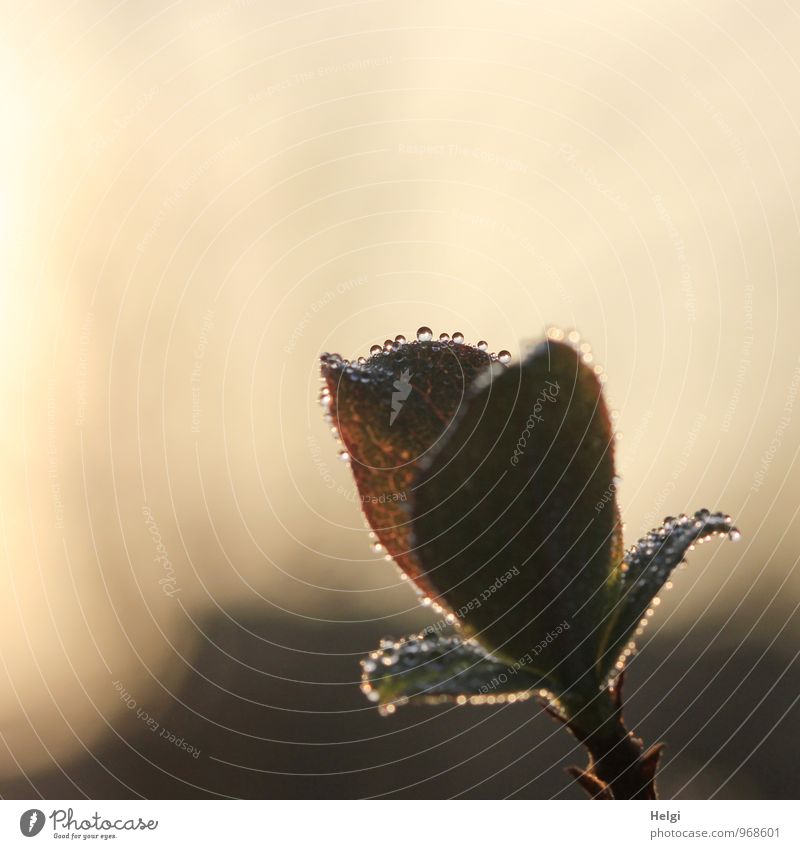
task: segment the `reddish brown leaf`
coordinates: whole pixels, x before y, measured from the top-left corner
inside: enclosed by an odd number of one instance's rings
[[[334,354],[323,354],[321,367],[331,419],[348,454],[364,512],[379,541],[408,576],[428,595],[433,589],[425,580],[410,542],[410,528],[407,510],[419,464],[446,435],[452,418],[462,405],[468,388],[478,374],[491,365],[492,354],[462,342],[431,340],[422,335],[423,341],[396,343],[360,362],[349,362]]]

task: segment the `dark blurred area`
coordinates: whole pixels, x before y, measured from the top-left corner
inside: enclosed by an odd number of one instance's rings
[[[133,709],[121,717],[92,750],[55,768],[0,784],[2,797],[177,798],[214,797],[269,798],[498,798],[581,798],[582,794],[563,771],[567,765],[584,762],[584,752],[562,728],[533,703],[486,707],[408,707],[384,718],[362,696],[356,682],[357,658],[380,638],[372,626],[299,626],[240,611],[238,615],[205,622],[202,644],[188,679],[163,708],[141,705],[163,726],[200,752],[198,758],[149,730]],[[800,742],[796,730],[800,715],[800,667],[792,653],[746,640],[732,651],[725,639],[736,631],[733,625],[713,632],[696,628],[676,645],[657,638],[632,663],[625,682],[626,713],[630,725],[648,742],[667,740],[659,786],[663,798],[797,798],[800,785]]]

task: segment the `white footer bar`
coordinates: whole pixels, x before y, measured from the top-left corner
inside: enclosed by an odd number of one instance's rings
[[[286,847],[373,846],[377,849],[411,849],[469,843],[493,847],[507,841],[529,845],[612,847],[674,846],[766,847],[799,846],[795,801],[595,802],[587,801],[342,801],[320,800],[276,801],[4,801],[0,801],[0,847],[100,843],[118,846],[177,847],[220,845],[227,847]]]

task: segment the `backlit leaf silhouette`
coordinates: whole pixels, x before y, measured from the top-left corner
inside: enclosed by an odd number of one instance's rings
[[[524,669],[510,670],[507,664],[491,657],[479,646],[455,636],[428,636],[423,633],[397,641],[385,640],[378,649],[362,661],[362,691],[388,713],[395,707],[412,701],[431,704],[447,701],[456,701],[461,704],[501,703],[508,701],[523,701],[535,694],[541,683]]]
[[[384,643],[363,662],[362,690],[387,713],[408,702],[492,703],[523,700],[535,692],[589,750],[589,767],[571,772],[593,798],[656,798],[654,776],[661,746],[645,749],[622,722],[620,676],[638,627],[666,580],[693,544],[717,535],[739,536],[728,515],[701,510],[690,517],[668,518],[628,551],[623,551],[613,458],[614,436],[597,372],[587,348],[564,343],[558,331],[513,366],[508,353],[487,354],[485,342],[466,346],[460,334],[434,340],[429,329],[421,327],[413,343],[399,339],[374,348],[370,357],[353,364],[334,354],[322,355],[323,403],[350,460],[366,517],[381,544],[460,635],[428,637],[423,634]]]
[[[406,573],[427,593],[431,592],[411,546],[408,514],[404,507],[411,497],[417,468],[429,451],[443,439],[454,415],[463,403],[467,390],[474,380],[492,361],[492,355],[474,346],[452,340],[434,341],[421,332],[422,341],[388,343],[363,362],[349,362],[334,354],[323,354],[321,371],[325,384],[323,399],[349,458],[364,512],[378,540]],[[397,390],[395,383],[411,387],[407,393]],[[407,395],[398,408],[398,395]]]

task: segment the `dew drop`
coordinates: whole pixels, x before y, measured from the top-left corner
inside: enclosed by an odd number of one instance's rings
[[[505,350],[501,350],[498,354],[498,359],[501,363],[506,364],[511,361],[511,355],[509,351]]]
[[[450,340],[450,336],[448,333],[444,332],[440,334],[439,339],[440,342],[446,342]]]
[[[729,540],[735,542],[741,539],[741,534],[739,530],[734,527],[728,534]]]
[[[393,350],[394,344],[392,340],[388,339],[384,341],[383,350],[387,352]]]
[[[488,343],[484,340],[482,340],[477,343],[477,348],[482,351],[486,351],[488,348]]]
[[[362,365],[366,363],[366,358],[362,356],[360,356],[357,361],[359,365]]]
[[[374,356],[375,355],[379,354],[383,350],[381,346],[376,344],[370,347],[370,354]]]
[[[416,334],[418,341],[422,342],[426,342],[431,341],[433,334],[431,329],[427,326],[423,326],[418,329]]]
[[[395,341],[398,345],[402,345],[406,342],[406,338],[402,335],[398,335],[395,337]]]
[[[345,450],[341,451],[338,455],[339,460],[346,463],[350,461],[350,453]]]
[[[452,341],[457,344],[462,344],[464,341],[464,336],[461,332],[457,331],[452,335]]]
[[[371,550],[375,553],[382,553],[384,549],[382,544],[379,542],[374,542],[371,546]]]
[[[567,339],[572,343],[577,344],[580,340],[580,334],[577,330],[573,330],[568,333]]]

